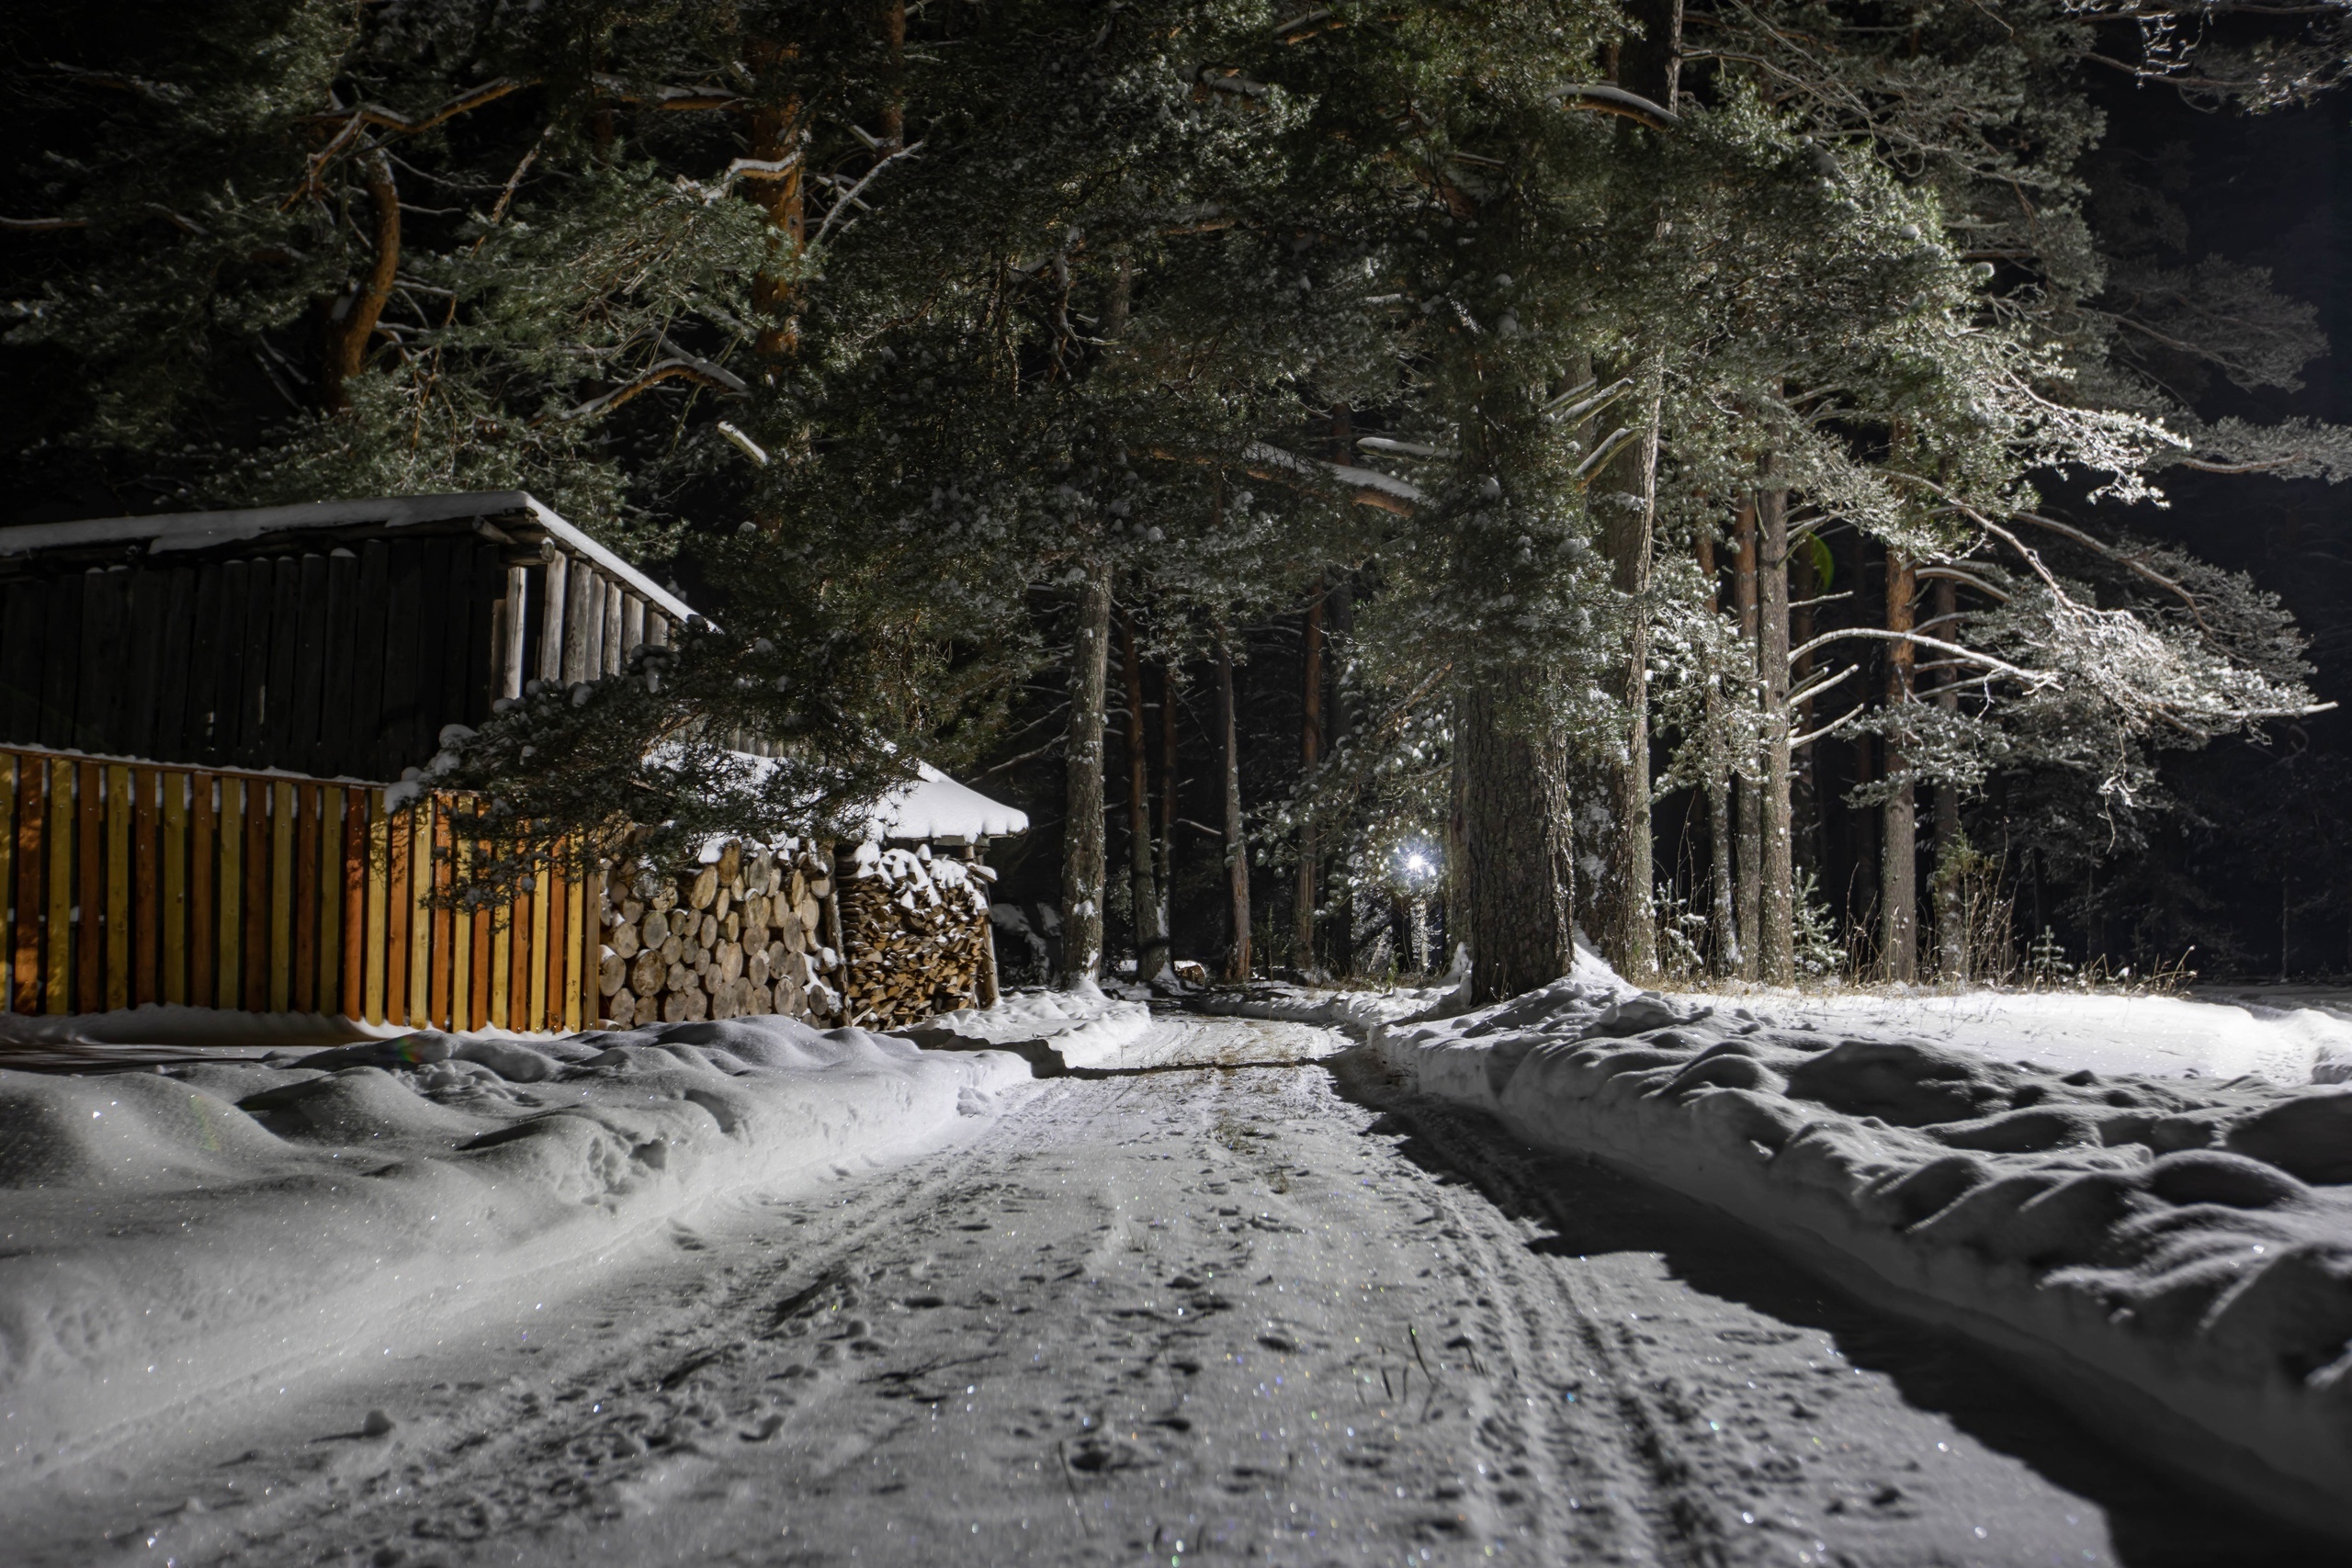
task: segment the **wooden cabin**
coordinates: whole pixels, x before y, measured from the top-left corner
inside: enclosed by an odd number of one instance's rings
[[[529,677],[572,682],[616,671],[638,642],[663,643],[687,606],[526,492],[504,491],[93,520],[0,529],[0,741],[93,754],[366,780],[397,780],[435,755],[445,725],[481,723],[496,698],[516,696]]]
[[[610,936],[628,895],[607,897],[603,872],[542,881],[510,910],[456,912],[433,897],[481,846],[454,840],[446,801],[391,789],[430,761],[448,724],[478,725],[532,678],[571,683],[616,671],[638,644],[666,645],[689,607],[526,492],[500,491],[83,521],[0,528],[0,1007],[18,1014],[90,1013],[143,1004],[341,1015],[376,1024],[544,1032],[593,1027],[611,1012]],[[958,820],[1011,825],[1002,809],[971,795]],[[923,810],[924,829],[943,829],[947,817]]]

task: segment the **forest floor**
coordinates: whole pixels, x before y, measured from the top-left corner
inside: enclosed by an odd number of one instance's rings
[[[1522,1145],[1481,1114],[1408,1095],[1335,1031],[1301,1023],[1159,1015],[1122,1070],[1042,1081],[900,1164],[750,1190],[674,1218],[586,1288],[513,1315],[453,1319],[437,1346],[350,1360],[337,1375],[225,1402],[33,1481],[0,1479],[12,1561],[32,1563],[851,1563],[1193,1562],[1962,1564],[2298,1562],[2295,1545],[2120,1457],[1987,1358],[1829,1293],[1715,1212]]]

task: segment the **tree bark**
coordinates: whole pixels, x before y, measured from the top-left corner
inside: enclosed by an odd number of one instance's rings
[[[1595,905],[1599,917],[1596,937],[1604,955],[1622,976],[1639,984],[1657,972],[1646,665],[1649,648],[1648,594],[1652,571],[1656,472],[1662,395],[1659,367],[1654,360],[1643,368],[1649,386],[1643,434],[1611,468],[1604,530],[1614,588],[1627,602],[1628,627],[1613,684],[1621,710],[1621,729],[1609,761],[1611,838]]]
[[[1302,670],[1301,786],[1310,782],[1321,758],[1324,596],[1319,580],[1306,610],[1303,630]],[[1317,848],[1316,829],[1311,818],[1300,821],[1294,913],[1293,965],[1303,976],[1316,970],[1315,953]]]
[[[1178,672],[1172,660],[1162,665],[1160,688],[1161,802],[1159,836],[1157,843],[1156,884],[1159,900],[1158,925],[1167,942],[1170,959],[1172,964],[1172,931],[1171,909],[1173,870],[1173,848],[1180,807],[1181,765],[1177,717]]]
[[[787,164],[779,173],[746,175],[742,184],[746,195],[764,210],[772,230],[768,258],[752,278],[752,301],[758,328],[754,342],[755,354],[770,363],[792,357],[798,346],[796,295],[793,274],[807,239],[804,172],[800,156],[806,111],[797,97],[757,106],[749,116],[748,155],[754,160]],[[754,71],[774,70],[797,55],[796,48],[760,39],[750,51]]]
[[[1516,995],[1557,979],[1574,964],[1574,864],[1566,738],[1539,718],[1540,676],[1522,671],[1464,688],[1457,699],[1455,731],[1459,862],[1455,874],[1460,920],[1455,932],[1471,945],[1473,999],[1484,1002]]]
[[[1758,600],[1758,655],[1764,722],[1761,800],[1763,834],[1758,942],[1758,974],[1769,985],[1791,985],[1795,980],[1794,897],[1790,783],[1788,554],[1787,489],[1775,457],[1768,454],[1760,462],[1757,505]]]
[[[879,139],[888,152],[896,152],[905,146],[903,68],[906,30],[906,0],[884,0],[882,10],[883,39],[886,53],[886,94],[882,110],[882,135]]]
[[[1062,889],[1063,984],[1069,988],[1090,988],[1099,982],[1102,956],[1105,867],[1103,776],[1108,641],[1111,598],[1107,571],[1097,563],[1089,563],[1081,588],[1071,655],[1069,718],[1066,748],[1067,780]]]
[[[1934,796],[1936,866],[1933,881],[1939,974],[1947,981],[1962,982],[1967,978],[1967,938],[1961,874],[1962,838],[1959,790],[1949,780],[1939,780]],[[1933,584],[1932,608],[1939,636],[1955,641],[1952,619],[1956,613],[1956,584],[1939,578]],[[1960,694],[1955,672],[1950,672],[1935,696],[1939,707],[1957,713]]]
[[[1354,974],[1354,901],[1343,877],[1340,893],[1333,899],[1327,890],[1326,944],[1332,972],[1342,976]],[[1334,664],[1331,673],[1331,696],[1326,723],[1327,753],[1336,750],[1349,737],[1352,717],[1343,665]],[[1352,591],[1349,579],[1342,573],[1327,592],[1327,638],[1336,636],[1344,650],[1352,628]]]
[[[1223,840],[1227,875],[1231,937],[1223,973],[1227,980],[1247,981],[1252,969],[1250,889],[1240,785],[1234,661],[1225,634],[1220,630],[1216,644],[1219,682],[1219,709],[1223,738]]]
[[[1900,728],[1913,691],[1916,648],[1906,641],[1886,644],[1886,701],[1894,725],[1885,739],[1886,779],[1889,792],[1882,808],[1882,945],[1883,967],[1888,980],[1906,984],[1917,979],[1917,836],[1916,802]],[[1907,634],[1915,627],[1913,602],[1917,587],[1911,560],[1891,547],[1884,558],[1886,629]]]
[[[1128,827],[1131,866],[1131,894],[1138,984],[1148,984],[1166,969],[1169,954],[1163,907],[1155,890],[1149,783],[1145,725],[1144,683],[1132,616],[1123,609],[1120,619],[1126,705],[1125,745],[1128,765]]]
[[[347,381],[360,372],[368,345],[395,282],[401,247],[401,228],[399,194],[388,156],[379,150],[363,165],[372,212],[373,254],[368,271],[337,315],[330,320],[324,335],[321,395],[324,408],[341,413],[349,408]]]
[[[1718,753],[1710,753],[1703,788],[1707,807],[1710,857],[1711,922],[1715,937],[1711,968],[1717,975],[1736,975],[1742,968],[1741,941],[1733,881],[1730,815],[1730,779]],[[1703,522],[1695,531],[1694,549],[1702,581],[1703,612],[1711,618],[1720,612],[1717,564],[1712,525]],[[1711,738],[1721,734],[1721,701],[1712,682],[1706,687],[1704,723]]]
[[[1764,814],[1758,757],[1749,756],[1736,783],[1738,810],[1737,929],[1742,938],[1740,975],[1752,980],[1758,976],[1761,917]],[[1757,512],[1753,491],[1742,494],[1736,513],[1736,552],[1734,579],[1734,602],[1750,661],[1748,684],[1751,697],[1759,696],[1760,658],[1758,652],[1758,632]]]

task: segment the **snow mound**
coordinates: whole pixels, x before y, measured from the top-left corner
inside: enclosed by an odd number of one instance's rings
[[[2041,1069],[1928,1041],[1792,1027],[1573,976],[1496,1007],[1442,1022],[1375,1030],[1368,1048],[1426,1092],[1487,1110],[1531,1142],[1592,1156],[1724,1209],[1847,1287],[1895,1311],[1960,1330],[2030,1364],[2086,1418],[2127,1444],[2322,1531],[2352,1540],[2352,1089],[2281,1087],[2254,1075],[2218,1084]]]
[[[165,1407],[332,1356],[378,1325],[528,1282],[540,1292],[691,1205],[750,1186],[772,1187],[933,1142],[963,1118],[994,1113],[997,1094],[1030,1077],[1023,1063],[1001,1052],[943,1055],[856,1029],[824,1032],[771,1015],[531,1042],[423,1033],[311,1053],[72,1077],[0,1070],[0,1443],[21,1463],[82,1449]]]
[[[1103,1068],[1123,1066],[1125,1050],[1145,1034],[1151,1023],[1148,1005],[1093,992],[1028,990],[1004,992],[995,1008],[961,1010],[933,1016],[917,1028],[902,1032],[908,1038],[933,1050],[968,1050],[990,1047],[1016,1052],[1047,1073],[1074,1068]]]
[[[1747,1006],[1767,1023],[1805,1018],[1826,1027],[1918,1037],[2002,1059],[2025,1058],[2049,1067],[2192,1078],[2258,1075],[2282,1085],[2347,1081],[2342,1064],[2352,1064],[2352,1020],[2314,1007],[2271,1007],[2251,998],[2096,992],[2023,992],[1983,989],[1952,994],[1894,991],[1734,997],[1699,993],[1675,996],[1679,1005]]]

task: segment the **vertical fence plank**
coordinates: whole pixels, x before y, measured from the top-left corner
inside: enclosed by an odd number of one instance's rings
[[[573,993],[577,1000],[573,1028],[595,1028],[604,1021],[600,986],[604,922],[604,874],[600,863],[585,866],[580,892],[582,936]]]
[[[547,990],[552,887],[555,879],[552,867],[543,865],[536,872],[531,897],[530,919],[531,962],[526,983],[526,1029],[535,1032],[546,1029],[548,994]]]
[[[319,828],[320,784],[306,781],[293,786],[294,825],[292,919],[292,969],[291,1007],[303,1013],[318,1011],[318,940],[321,930]]]
[[[387,1021],[404,1027],[410,1022],[407,994],[410,905],[409,893],[413,806],[387,813],[386,834],[388,842],[387,880],[385,891],[386,915],[384,1015]]]
[[[219,1005],[217,963],[220,926],[216,916],[218,891],[216,790],[225,797],[227,786],[209,772],[192,773],[192,804],[194,818],[189,852],[190,883],[188,933],[191,1004],[203,1009]]]
[[[243,863],[243,798],[247,782],[235,775],[220,776],[219,852],[217,876],[217,946],[216,1007],[233,1010],[241,1005]]]
[[[343,1010],[345,1016],[357,1020],[368,1017],[367,956],[371,942],[368,921],[368,850],[370,842],[368,817],[371,792],[362,787],[347,791],[343,844],[343,961],[344,970]]]
[[[74,763],[62,758],[51,761],[48,816],[50,819],[44,1010],[51,1014],[67,1014],[74,1005],[70,987],[72,947],[73,854],[77,824],[74,800]]]
[[[269,927],[268,990],[272,1011],[288,1011],[292,999],[294,886],[296,791],[293,782],[281,780],[273,784],[269,888],[270,906]]]
[[[270,913],[269,864],[270,861],[269,805],[270,786],[262,779],[244,780],[244,878],[243,987],[243,1007],[255,1012],[268,1008]]]
[[[15,753],[0,753],[0,966],[6,963],[6,955],[13,952],[15,931],[15,864],[17,825],[17,788],[22,764]],[[0,1010],[11,1007],[13,986],[0,983]]]
[[[132,1004],[131,878],[132,774],[128,765],[113,764],[107,767],[105,814],[105,1008],[117,1011]]]
[[[478,984],[475,973],[475,916],[469,904],[453,910],[450,1010],[452,1030],[462,1031],[482,1027],[475,1016]],[[472,864],[471,841],[454,838],[450,844],[450,885],[453,888],[469,878]]]
[[[342,837],[345,791],[339,786],[328,785],[320,788],[318,804],[317,897],[316,1010],[330,1014],[346,1010],[343,1002],[342,919],[344,901]]]
[[[133,992],[135,1004],[143,1005],[160,1002],[160,929],[162,918],[161,859],[158,809],[159,771],[151,767],[132,770],[132,935],[134,943]]]
[[[488,982],[488,1018],[492,1027],[513,1028],[512,979],[514,970],[514,920],[520,905],[511,900],[492,911],[492,929]],[[497,848],[486,845],[483,852],[494,855]]]
[[[434,1026],[456,1030],[465,1027],[458,1013],[463,1005],[458,997],[457,956],[453,913],[447,901],[454,885],[454,852],[447,802],[436,798],[432,829],[432,885],[437,898],[432,913],[432,943],[429,1011]]]
[[[366,1020],[373,1024],[385,1021],[387,1004],[386,953],[390,913],[389,895],[391,834],[382,789],[369,791],[366,863],[365,989]]]
[[[571,1032],[580,1029],[582,1021],[580,978],[582,973],[583,938],[588,927],[585,918],[585,878],[570,878],[564,889],[566,917],[563,967],[566,972],[561,986],[560,1027]],[[551,1027],[558,1021],[551,1018]]]
[[[104,962],[102,928],[104,807],[101,764],[85,761],[75,765],[75,822],[76,857],[75,917],[74,1010],[86,1013],[99,1011],[103,1000]]]
[[[434,1021],[431,1006],[430,979],[434,927],[431,894],[433,880],[433,821],[438,815],[433,796],[422,795],[410,811],[410,863],[408,1017],[412,1025],[430,1025]]]
[[[162,1001],[181,1006],[189,1001],[187,944],[189,821],[187,795],[188,774],[165,770],[161,775],[162,851]]]
[[[15,1011],[26,1015],[42,1011],[40,934],[41,913],[45,806],[42,789],[46,770],[35,757],[19,758],[16,849]]]

